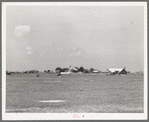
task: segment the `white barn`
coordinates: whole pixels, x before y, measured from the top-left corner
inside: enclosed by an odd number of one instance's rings
[[[107,71],[111,74],[127,74],[126,68],[125,67],[123,68],[108,68]]]

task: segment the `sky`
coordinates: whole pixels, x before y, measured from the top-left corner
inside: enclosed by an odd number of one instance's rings
[[[126,67],[126,70],[134,72],[139,70],[143,71],[144,67],[144,11],[143,7],[139,6],[106,6],[39,6],[7,6],[6,11],[6,69],[16,71],[24,71],[34,69],[41,71],[48,70],[53,70],[57,67],[65,68],[71,66],[81,67],[82,66],[87,69],[93,68],[98,69],[105,72],[107,68],[121,68]]]

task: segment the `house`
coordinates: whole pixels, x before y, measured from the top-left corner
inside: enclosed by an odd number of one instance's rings
[[[91,72],[94,73],[99,73],[100,71],[96,69],[95,69]]]
[[[123,68],[109,68],[107,69],[108,73],[113,74],[127,74],[126,68],[125,67]]]
[[[69,70],[71,71],[69,72],[78,72],[78,68],[76,67],[70,66]]]
[[[69,68],[63,68],[67,70],[64,71],[62,70],[61,74],[68,74],[78,72],[78,71],[77,67],[70,66]]]

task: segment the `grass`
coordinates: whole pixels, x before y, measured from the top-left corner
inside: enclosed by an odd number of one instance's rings
[[[6,112],[17,112],[42,113],[46,112],[55,113],[143,113],[143,89],[144,91],[143,84],[144,86],[143,80],[143,76],[128,76],[130,75],[122,76],[115,76],[93,75],[64,75],[61,77],[56,77],[56,74],[41,74],[38,79],[34,74],[15,74],[11,76],[7,76],[6,81]],[[63,100],[67,102],[40,102],[44,100]]]

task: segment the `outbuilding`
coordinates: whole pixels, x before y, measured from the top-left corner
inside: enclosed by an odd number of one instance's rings
[[[108,73],[113,74],[127,74],[126,67],[122,68],[109,68],[107,69]]]

